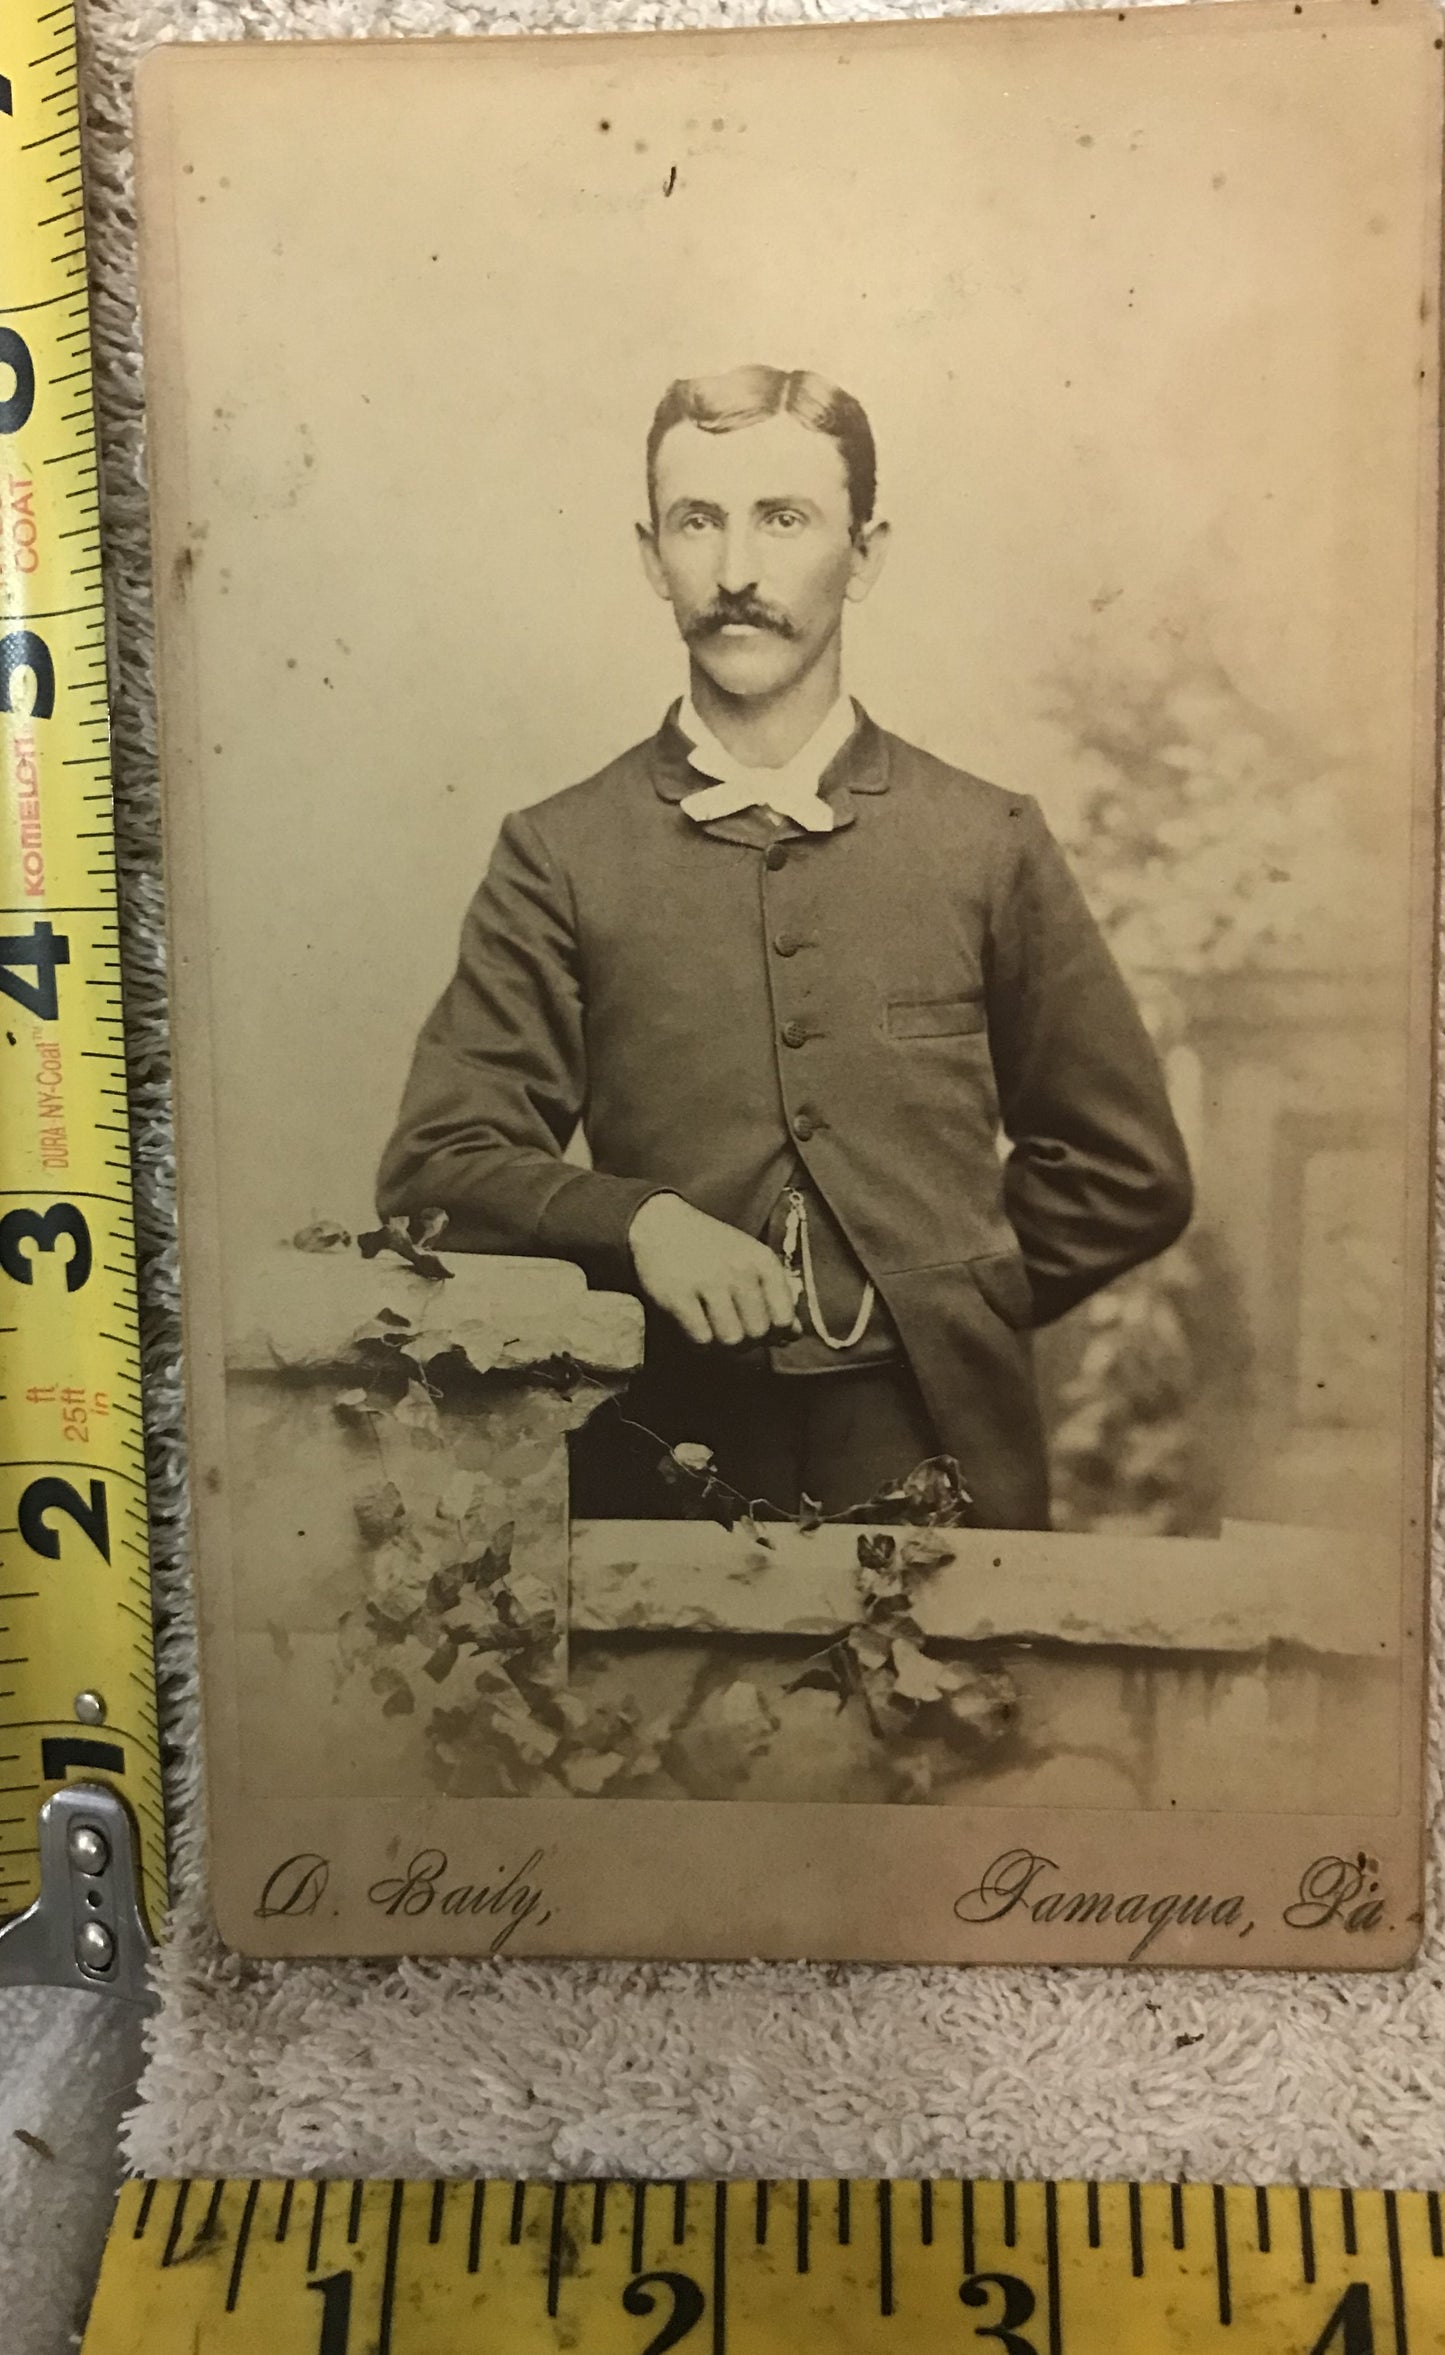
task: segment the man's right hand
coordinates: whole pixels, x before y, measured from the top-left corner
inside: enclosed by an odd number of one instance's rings
[[[792,1285],[779,1257],[768,1246],[667,1192],[648,1198],[635,1213],[628,1235],[637,1277],[647,1297],[676,1320],[690,1339],[703,1346],[715,1342],[728,1348],[800,1332]]]

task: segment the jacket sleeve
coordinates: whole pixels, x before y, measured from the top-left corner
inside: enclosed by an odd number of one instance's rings
[[[1012,1146],[1004,1170],[1005,1203],[1029,1273],[1036,1325],[1050,1322],[1128,1269],[1162,1251],[1184,1231],[1192,1211],[1192,1185],[1185,1149],[1169,1105],[1160,1065],[1131,994],[1036,803],[1022,797],[1011,806],[1013,853],[991,924],[987,983],[990,1039],[1004,1127]]]
[[[523,812],[504,821],[490,868],[465,918],[456,973],[421,1031],[396,1127],[382,1157],[376,1199],[383,1218],[434,1207],[447,1213],[444,1248],[574,1258],[602,1283],[631,1281],[628,1229],[640,1203],[662,1189],[647,1181],[581,1169],[561,1158],[586,1101],[582,988],[571,895],[530,818]]]

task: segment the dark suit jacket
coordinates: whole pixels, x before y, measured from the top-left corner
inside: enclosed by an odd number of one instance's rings
[[[435,1205],[447,1212],[451,1247],[573,1257],[599,1282],[634,1285],[626,1234],[639,1203],[663,1187],[755,1235],[761,1232],[793,1154],[800,1156],[887,1304],[947,1451],[957,1455],[985,1526],[1044,1526],[1048,1491],[1027,1328],[1052,1319],[1179,1236],[1191,1212],[1190,1174],[1156,1059],[1134,1002],[1033,799],[985,784],[882,731],[862,712],[854,735],[822,780],[839,822],[825,837],[786,827],[767,849],[755,815],[699,828],[676,805],[699,782],[673,720],[594,777],[508,819],[465,924],[457,973],[425,1025],[378,1187],[384,1215]],[[581,1171],[560,1154],[581,1118],[596,1166]]]

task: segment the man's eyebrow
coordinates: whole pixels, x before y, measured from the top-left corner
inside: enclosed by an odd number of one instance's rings
[[[766,513],[784,509],[795,509],[803,513],[816,516],[822,512],[817,502],[806,495],[776,494],[764,497],[754,502],[754,513]]]
[[[672,501],[666,510],[664,520],[672,522],[689,513],[700,513],[720,522],[725,520],[724,511],[718,504],[700,496],[684,495]]]

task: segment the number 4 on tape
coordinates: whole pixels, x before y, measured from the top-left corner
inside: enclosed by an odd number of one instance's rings
[[[28,935],[0,935],[0,990],[38,1019],[51,1022],[59,1018],[57,968],[70,963],[70,941],[46,920],[39,920]],[[34,979],[26,979],[20,969],[27,966],[34,969]],[[0,641],[0,654],[8,641]]]

